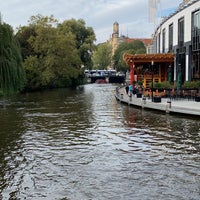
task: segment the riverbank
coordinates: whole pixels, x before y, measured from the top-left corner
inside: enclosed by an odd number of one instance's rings
[[[193,100],[179,99],[161,98],[161,102],[152,102],[152,99],[150,98],[144,97],[142,96],[139,98],[138,99],[136,95],[132,95],[131,97],[126,94],[124,86],[120,88],[117,88],[116,91],[115,96],[117,100],[123,103],[134,106],[140,107],[143,109],[149,109],[156,110],[171,114],[180,114],[196,116],[200,116],[200,102],[196,102]]]

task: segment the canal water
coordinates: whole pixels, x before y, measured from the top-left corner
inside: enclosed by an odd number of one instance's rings
[[[133,108],[116,101],[114,94],[116,86],[109,84],[90,84],[73,90],[63,89],[19,95],[6,100],[6,108],[0,107],[0,199],[5,200],[11,199],[46,200],[153,200],[158,199],[196,200],[200,200],[200,119],[180,116],[174,116]]]

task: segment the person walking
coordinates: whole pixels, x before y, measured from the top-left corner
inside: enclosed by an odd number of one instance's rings
[[[129,92],[129,87],[130,86],[126,85],[125,89],[126,91],[127,96]]]
[[[132,96],[133,92],[133,87],[130,83],[129,88],[129,96]]]

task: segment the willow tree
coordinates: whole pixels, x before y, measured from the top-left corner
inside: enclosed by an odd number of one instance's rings
[[[15,39],[12,28],[10,25],[0,22],[0,91],[3,95],[7,95],[21,90],[23,88],[25,81],[25,75],[22,64],[22,60],[20,51],[20,47]]]

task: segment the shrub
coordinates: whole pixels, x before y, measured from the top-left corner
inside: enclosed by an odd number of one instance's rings
[[[194,88],[200,88],[200,81],[188,81],[184,82],[184,83],[182,87],[187,89]]]
[[[171,88],[172,87],[170,83],[167,81],[163,82],[158,82],[160,83],[156,82],[154,84],[154,88],[164,88],[162,89],[167,88]]]

